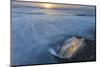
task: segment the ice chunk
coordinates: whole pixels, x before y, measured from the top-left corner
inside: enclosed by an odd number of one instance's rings
[[[55,51],[55,49],[50,48],[49,50],[51,54],[52,54],[60,58],[70,58],[75,55],[80,48],[85,44],[84,42],[84,38],[83,38],[71,37],[73,38],[69,38],[69,39],[64,41],[64,43],[60,49],[58,50],[60,51]]]

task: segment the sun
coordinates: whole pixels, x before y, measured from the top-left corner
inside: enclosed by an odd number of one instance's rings
[[[44,4],[44,7],[47,8],[51,8],[53,6],[50,4]]]

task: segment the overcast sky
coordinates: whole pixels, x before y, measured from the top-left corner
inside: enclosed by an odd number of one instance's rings
[[[89,6],[77,5],[65,4],[59,4],[47,3],[40,3],[28,2],[15,2],[19,0],[13,0],[12,4],[17,5],[29,6],[40,7],[47,7],[45,6],[52,8],[66,8],[64,9],[69,8],[76,8],[89,9],[93,8],[94,10],[94,7]]]

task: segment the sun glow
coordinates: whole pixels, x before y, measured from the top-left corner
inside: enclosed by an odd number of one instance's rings
[[[44,7],[47,8],[51,8],[53,6],[50,4],[44,4]]]

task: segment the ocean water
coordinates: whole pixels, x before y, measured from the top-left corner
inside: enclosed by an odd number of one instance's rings
[[[82,37],[88,41],[87,44],[88,42],[87,46],[91,47],[91,42],[93,46],[93,48],[87,48],[87,50],[94,50],[90,52],[93,54],[87,55],[85,54],[85,58],[86,60],[94,60],[95,56],[95,22],[95,9],[94,7],[87,10],[88,9],[79,9],[75,10],[69,9],[45,9],[41,8],[27,7],[19,6],[16,6],[12,7],[12,32],[11,30],[12,38],[12,44],[11,51],[12,49],[11,60],[13,65],[19,65],[36,64],[43,64],[56,63],[69,62],[78,61],[82,61],[84,58],[84,57],[80,57],[80,59],[79,60],[79,56],[84,56],[82,55],[87,52],[90,53],[89,51],[83,51],[83,54],[81,52],[81,55],[80,54],[75,57],[77,59],[75,60],[63,60],[55,57],[48,52],[49,45],[50,46],[56,46],[59,44],[63,44],[61,43],[69,37],[78,36]],[[88,58],[88,57],[92,57],[89,59]],[[87,56],[87,59],[86,58]]]

